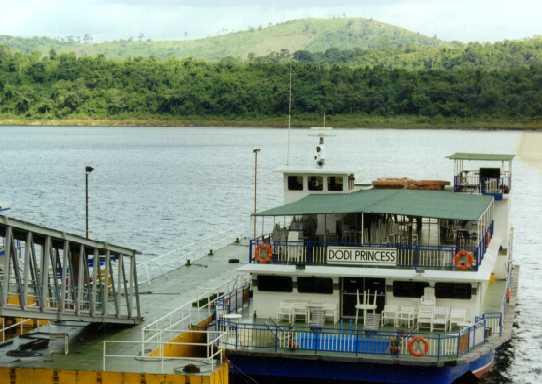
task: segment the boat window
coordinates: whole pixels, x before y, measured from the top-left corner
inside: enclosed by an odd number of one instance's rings
[[[322,176],[310,176],[308,179],[308,190],[311,191],[323,191],[323,184],[324,184]]]
[[[326,179],[328,179],[328,191],[343,191],[343,177],[341,176],[330,176]]]
[[[333,294],[333,282],[332,278],[306,277],[297,277],[297,286],[298,292],[303,293],[310,293],[329,294]]]
[[[293,288],[292,278],[287,276],[275,276],[259,275],[257,278],[257,286],[259,291],[280,292],[292,292]]]
[[[399,281],[394,281],[393,286],[393,291],[394,297],[413,298],[419,298],[423,296],[425,287],[430,285],[426,282],[421,282]]]
[[[449,283],[435,283],[435,294],[436,298],[459,299],[470,299],[472,294],[472,288],[471,284]]]
[[[302,191],[303,189],[303,176],[288,176],[288,190],[291,191]]]

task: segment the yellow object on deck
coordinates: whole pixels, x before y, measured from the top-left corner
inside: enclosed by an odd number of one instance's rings
[[[491,273],[489,279],[489,284],[491,285],[496,283],[497,279],[496,275],[494,274],[496,273]]]

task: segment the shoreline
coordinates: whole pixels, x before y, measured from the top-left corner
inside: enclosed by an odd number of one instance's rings
[[[77,118],[55,119],[28,119],[5,117],[0,117],[0,126],[43,126],[74,127],[182,127],[269,128],[287,128],[287,118],[282,116],[248,117],[233,118],[229,117],[186,117],[182,118],[164,117],[134,118],[127,117],[111,118]],[[542,120],[467,119],[432,119],[421,117],[404,116],[394,117],[381,117],[350,115],[333,115],[326,118],[326,125],[336,128],[355,129],[456,129],[479,130],[507,130],[542,131]],[[313,115],[303,115],[292,118],[292,128],[306,128],[322,125],[321,117]]]

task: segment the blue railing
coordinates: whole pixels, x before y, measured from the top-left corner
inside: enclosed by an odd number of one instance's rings
[[[258,262],[255,258],[255,247],[262,243],[271,244],[272,255],[267,262],[273,264],[333,265],[327,261],[327,247],[349,247],[369,249],[395,249],[397,253],[396,265],[374,265],[380,268],[384,267],[404,269],[431,269],[454,270],[458,269],[454,263],[454,258],[459,250],[466,250],[472,253],[475,262],[470,269],[476,271],[481,264],[494,233],[494,222],[492,221],[485,231],[477,246],[470,247],[466,246],[458,247],[454,245],[434,245],[382,244],[361,244],[357,242],[337,241],[314,241],[310,240],[296,241],[251,240],[249,247],[249,263]],[[362,267],[372,267],[368,263]]]
[[[326,242],[307,240],[303,241],[269,241],[273,254],[267,262],[274,264],[334,265],[327,260],[327,247],[359,247],[367,249],[395,249],[397,253],[396,265],[373,265],[380,267],[387,267],[403,269],[414,269],[419,268],[455,270],[454,257],[459,250],[458,246],[440,246],[393,244],[365,244],[346,242]],[[462,247],[473,254],[475,261],[472,269],[476,271],[483,258],[483,252],[479,252],[481,246],[487,246],[482,241],[478,247]],[[251,240],[249,248],[249,262],[258,262],[255,258],[255,247],[266,241],[258,240]],[[372,267],[369,263],[363,267]]]
[[[482,178],[478,175],[472,175],[464,176],[456,175],[454,178],[454,192],[472,192],[494,196],[496,200],[502,199],[503,194],[508,194],[511,189],[511,179],[510,175],[504,175],[498,178],[482,177]]]
[[[479,318],[474,325],[455,332],[443,333],[422,333],[403,331],[365,331],[352,328],[327,328],[309,329],[301,327],[285,326],[270,324],[238,323],[223,320],[219,322],[219,327],[227,332],[227,336],[224,340],[226,348],[237,350],[263,350],[271,352],[302,352],[319,354],[331,352],[337,352],[358,355],[389,355],[408,358],[413,358],[408,346],[421,337],[427,346],[427,352],[423,352],[423,357],[437,360],[445,360],[456,359],[485,343],[490,334],[502,333],[502,315],[488,314],[489,317]],[[489,319],[495,319],[496,321],[488,329]]]

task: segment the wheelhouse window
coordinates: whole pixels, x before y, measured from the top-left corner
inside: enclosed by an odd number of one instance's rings
[[[308,179],[308,190],[311,191],[323,191],[323,187],[324,183],[323,178],[322,176],[310,176]]]
[[[330,176],[327,178],[328,184],[328,191],[343,191],[343,186],[344,182],[342,176]]]
[[[293,288],[292,278],[287,276],[275,276],[259,275],[257,278],[257,286],[259,291],[272,292],[292,292]]]
[[[298,292],[303,293],[333,294],[333,282],[332,278],[306,277],[297,277],[297,286]]]
[[[395,281],[393,284],[393,293],[394,297],[411,298],[421,298],[424,294],[424,288],[429,286],[428,282],[421,282],[399,281]]]
[[[471,284],[451,283],[435,283],[435,297],[445,299],[470,299],[472,295],[472,288]]]
[[[303,189],[303,176],[288,176],[288,190],[291,191],[302,191]]]

